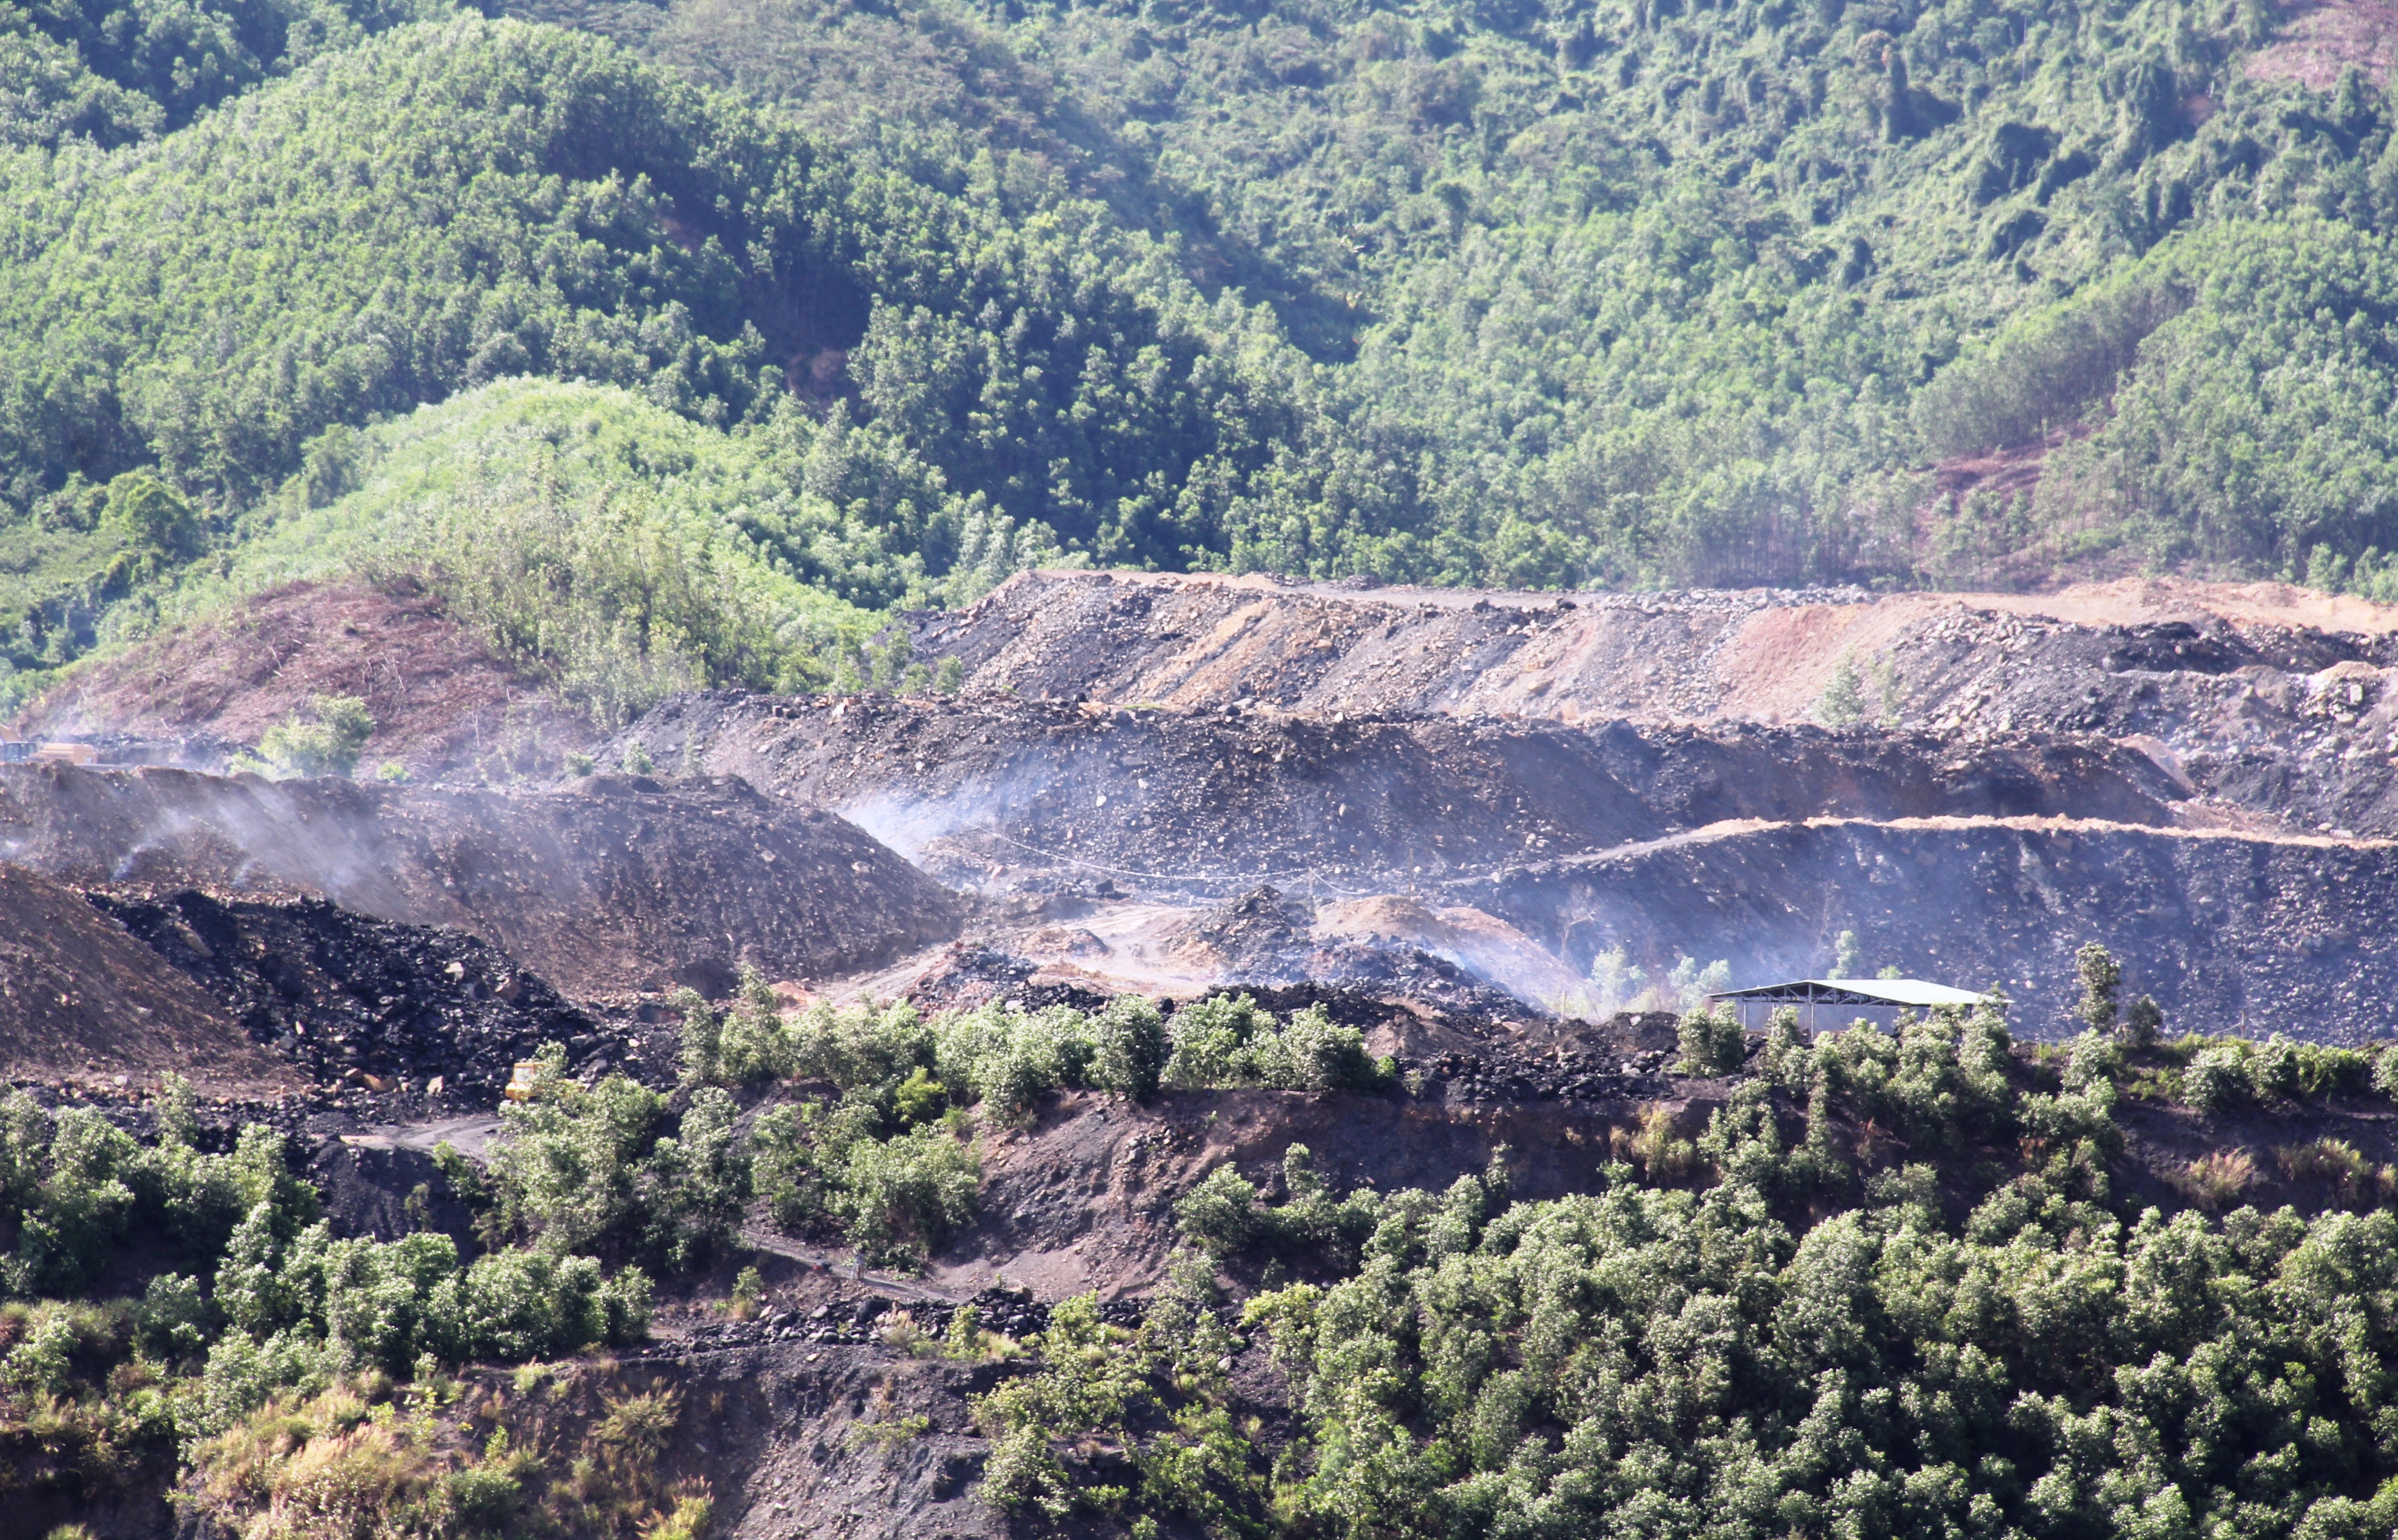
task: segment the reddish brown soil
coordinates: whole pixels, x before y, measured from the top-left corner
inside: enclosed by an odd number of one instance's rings
[[[164,1072],[180,1072],[208,1093],[269,1094],[297,1086],[290,1070],[250,1040],[209,996],[77,893],[17,866],[0,864],[0,1074],[55,1081],[154,1083]]]
[[[2041,595],[1910,593],[1878,596],[1861,588],[1558,594],[1304,585],[1259,577],[1049,571],[1021,574],[964,610],[923,617],[913,628],[918,658],[958,657],[971,686],[1042,698],[1197,709],[1245,702],[1314,716],[1389,714],[1544,717],[1561,721],[1808,720],[1844,660],[1860,671],[1885,661],[1895,670],[1886,698],[1866,703],[1906,724],[1980,733],[2023,727],[2081,731],[2102,725],[2083,708],[2085,688],[2128,666],[2109,654],[2156,636],[2211,638],[2218,663],[2150,648],[2141,668],[2222,675],[2247,663],[2304,676],[2343,660],[2398,651],[2398,609],[2277,584],[2133,579]],[[2143,729],[2174,744],[2216,734],[2213,705],[2157,702],[2178,720]]]
[[[29,736],[123,732],[153,739],[195,739],[194,768],[220,769],[227,747],[255,744],[263,733],[325,693],[362,696],[377,726],[362,755],[362,774],[396,759],[414,777],[492,780],[556,773],[565,752],[585,747],[597,736],[588,722],[564,706],[544,680],[494,652],[480,636],[449,618],[438,598],[402,579],[381,585],[351,581],[292,584],[257,596],[232,614],[181,624],[115,656],[80,668],[34,704],[18,725]]]
[[[1933,467],[1934,492],[1952,506],[1974,491],[1986,491],[2004,498],[2031,492],[2038,485],[2046,455],[2054,443],[2044,441],[1993,449],[1983,454],[1941,462]]]
[[[2376,85],[2388,85],[2398,63],[2398,4],[2389,0],[2331,0],[2327,3],[2306,3],[2281,7],[2282,24],[2277,39],[2250,59],[2248,72],[2258,78],[2292,80],[2316,90],[2331,90],[2348,67],[2356,67]]]

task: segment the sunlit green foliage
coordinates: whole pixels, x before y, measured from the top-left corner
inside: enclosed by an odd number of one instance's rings
[[[0,1289],[20,1299],[0,1314],[0,1380],[33,1414],[23,1427],[0,1415],[0,1441],[34,1432],[77,1458],[43,1480],[95,1503],[116,1499],[135,1468],[234,1426],[274,1395],[293,1387],[311,1394],[359,1372],[408,1376],[428,1364],[554,1355],[636,1340],[646,1331],[651,1284],[637,1268],[606,1275],[598,1261],[556,1246],[492,1252],[468,1261],[448,1235],[419,1232],[394,1241],[338,1238],[317,1213],[318,1191],[287,1163],[283,1135],[261,1124],[244,1128],[229,1154],[199,1151],[190,1087],[171,1078],[158,1109],[158,1137],[145,1145],[87,1107],[47,1112],[20,1091],[0,1100],[0,1222],[18,1240],[0,1273]],[[163,1238],[177,1269],[151,1273],[139,1299],[84,1306],[72,1300],[111,1276],[132,1247],[155,1248]]]
[[[586,1086],[565,1076],[563,1049],[546,1049],[526,1100],[506,1104],[488,1167],[492,1217],[501,1237],[528,1239],[551,1255],[588,1253],[640,1261],[677,1273],[706,1262],[726,1244],[750,1190],[746,1154],[735,1135],[736,1108],[721,1089],[704,1086],[692,1091],[679,1116],[672,1115],[667,1098],[619,1074]]]
[[[1758,1066],[1696,1140],[1704,1175],[1696,1190],[1614,1165],[1597,1195],[1509,1204],[1502,1164],[1444,1193],[1352,1194],[1335,1225],[1302,1158],[1280,1205],[1223,1167],[1179,1205],[1182,1229],[1223,1262],[1270,1255],[1329,1269],[1329,1279],[1255,1294],[1245,1312],[1291,1374],[1302,1434],[1276,1461],[1277,1500],[1246,1515],[1344,1536],[1640,1533],[1770,1540],[1792,1534],[2368,1536],[2398,1521],[2398,1471],[2385,1367],[2398,1352],[2398,1216],[2387,1205],[2393,1180],[2337,1139],[2287,1145],[2273,1158],[2285,1180],[2320,1185],[2336,1201],[2316,1219],[2243,1207],[2218,1220],[2117,1202],[2106,1172],[2122,1143],[2111,1118],[2126,1049],[2094,1030],[2056,1055],[2052,1091],[2011,1054],[1996,1011],[1981,1010],[1805,1039],[1790,1011],[1777,1015]],[[1004,1502],[1054,1512],[1116,1500],[1105,1480],[1064,1466],[1083,1428],[1111,1426],[1112,1406],[1069,1405],[1061,1396],[993,1478]],[[2235,1063],[2244,1094],[2301,1098],[2362,1089],[2368,1055],[2217,1043],[2199,1051]],[[2255,1162],[2220,1153],[2188,1183],[2203,1208],[2229,1208],[2256,1179]],[[1307,1252],[1277,1239],[1293,1223],[1355,1239]]]
[[[326,52],[353,45],[371,32],[448,7],[439,4],[277,0],[209,0],[166,4],[156,0],[47,0],[41,5],[0,8],[0,148],[81,141],[107,147],[178,126],[203,108]]]
[[[1235,1346],[1216,1314],[1213,1284],[1203,1272],[1179,1265],[1139,1331],[1109,1326],[1099,1319],[1094,1296],[1071,1298],[1053,1310],[1049,1328],[1033,1341],[1043,1361],[1040,1373],[1013,1379],[975,1401],[976,1420],[993,1442],[979,1493],[1003,1511],[1056,1521],[1096,1510],[1155,1523],[1169,1517],[1197,1522],[1210,1533],[1261,1536],[1273,1531],[1260,1513],[1268,1484],[1262,1460],[1233,1423],[1221,1355]],[[1127,1466],[1094,1480],[1088,1466],[1095,1435],[1125,1452]]]
[[[2391,438],[2398,167],[2388,93],[2355,74],[2319,92],[2253,67],[2275,23],[2262,8],[2022,0],[1965,5],[1474,7],[1283,0],[1237,11],[681,0],[650,35],[651,62],[592,37],[465,17],[405,26],[411,6],[100,6],[0,12],[0,134],[23,145],[0,173],[0,693],[169,609],[236,596],[268,571],[377,562],[430,568],[475,624],[558,673],[603,718],[695,681],[789,689],[859,677],[860,611],[965,599],[1036,560],[1247,568],[1504,583],[2034,579],[2076,563],[2279,572],[2378,596],[2398,591]],[[199,518],[168,548],[98,528],[92,494],[139,468]],[[2036,492],[1935,494],[1931,462],[2049,446]],[[515,377],[544,377],[417,420],[414,410]]]
[[[0,1098],[0,1213],[17,1236],[14,1254],[0,1262],[0,1287],[18,1297],[76,1292],[93,1281],[130,1235],[162,1235],[173,1241],[184,1262],[202,1269],[211,1264],[237,1225],[263,1210],[287,1235],[315,1216],[316,1191],[287,1170],[281,1137],[260,1124],[245,1128],[233,1153],[216,1156],[195,1150],[183,1125],[168,1118],[164,1138],[145,1146],[91,1108],[68,1107],[52,1114],[20,1090]],[[178,1086],[174,1094],[188,1099],[189,1088]]]
[[[315,696],[308,717],[296,714],[262,734],[254,762],[236,760],[236,770],[260,768],[278,777],[333,777],[346,779],[354,774],[362,747],[375,728],[360,696]]]
[[[1164,1071],[1166,1083],[1183,1087],[1257,1086],[1283,1090],[1377,1090],[1390,1082],[1394,1067],[1367,1054],[1359,1029],[1332,1023],[1322,1006],[1306,1007],[1280,1024],[1247,995],[1217,996],[1181,1007],[1170,1021],[1173,1053]]]

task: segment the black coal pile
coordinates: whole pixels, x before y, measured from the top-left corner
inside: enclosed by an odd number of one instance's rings
[[[1344,991],[1399,997],[1446,1011],[1499,1020],[1521,1017],[1529,1007],[1517,997],[1492,985],[1452,960],[1411,944],[1390,940],[1339,939],[1320,944],[1314,934],[1314,911],[1306,902],[1287,899],[1273,886],[1263,886],[1200,915],[1170,933],[1169,944],[1216,971],[1231,989],[1287,988],[1314,984]]]
[[[680,1357],[690,1353],[753,1346],[778,1341],[840,1346],[863,1346],[889,1340],[898,1315],[907,1313],[918,1332],[937,1337],[950,1330],[956,1309],[971,1308],[977,1327],[1019,1340],[1048,1329],[1053,1307],[1037,1302],[1029,1290],[991,1286],[963,1301],[897,1301],[879,1295],[824,1303],[810,1308],[770,1308],[752,1319],[701,1321],[677,1337],[662,1338],[630,1350],[629,1357]],[[1129,1297],[1099,1302],[1097,1313],[1109,1324],[1129,1328],[1139,1325],[1148,1309],[1148,1300]]]
[[[93,893],[89,900],[220,1000],[256,1040],[273,1045],[323,1081],[347,1080],[378,1089],[399,1082],[485,1101],[494,1098],[516,1063],[553,1041],[566,1046],[574,1067],[597,1071],[626,1057],[630,1046],[621,1030],[595,1020],[494,948],[460,931],[375,920],[321,900],[225,902],[193,890],[152,899]]]
[[[1505,1052],[1475,1054],[1448,1053],[1420,1060],[1401,1060],[1402,1073],[1418,1076],[1424,1099],[1453,1103],[1583,1101],[1608,1100],[1661,1090],[1677,1055],[1654,1051],[1626,1058],[1602,1052],[1569,1050],[1560,1053]]]
[[[1449,959],[1416,947],[1348,939],[1311,950],[1295,967],[1300,976],[1356,988],[1371,989],[1455,1012],[1499,1019],[1519,1017],[1527,1011],[1528,1004],[1512,994],[1486,984]]]
[[[1293,981],[1305,975],[1295,960],[1312,945],[1313,908],[1304,903],[1285,900],[1278,889],[1263,885],[1204,913],[1171,931],[1168,940],[1177,948],[1200,947],[1213,953],[1228,974],[1264,981],[1287,974]]]

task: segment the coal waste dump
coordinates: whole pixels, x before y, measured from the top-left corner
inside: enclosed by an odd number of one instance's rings
[[[573,1066],[600,1072],[627,1055],[630,1047],[618,1031],[571,1004],[542,978],[520,969],[497,949],[460,931],[372,919],[319,899],[226,902],[193,890],[148,900],[94,893],[90,901],[218,999],[252,1037],[303,1065],[317,1079],[424,1084],[438,1078],[445,1092],[493,1100],[516,1063],[552,1042],[567,1047]]]

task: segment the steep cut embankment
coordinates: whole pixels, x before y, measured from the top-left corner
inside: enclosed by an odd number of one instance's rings
[[[1593,725],[1507,719],[1131,709],[970,693],[960,700],[783,700],[716,694],[670,701],[629,730],[655,760],[689,758],[803,801],[833,805],[944,879],[999,895],[1058,895],[1045,922],[992,943],[1100,988],[1329,979],[1425,995],[1413,950],[1463,971],[1432,993],[1478,980],[1542,1009],[1587,1009],[1605,992],[1581,982],[1601,952],[1617,947],[1656,982],[1684,957],[1728,960],[1739,984],[1828,971],[1842,931],[1856,931],[1868,965],[1964,984],[2004,984],[2031,1036],[2063,1030],[2079,945],[2098,939],[2126,959],[2180,1027],[2353,1039],[2387,1030],[2398,962],[2398,857],[2387,842],[2311,836],[2188,794],[2165,750],[2035,733],[1955,743],[1925,730],[1825,731],[1813,727]],[[1267,885],[1278,890],[1205,915],[1192,905]]]
[[[148,1082],[168,1072],[180,1072],[208,1092],[269,1093],[296,1084],[288,1068],[252,1042],[217,1002],[114,920],[95,910],[80,894],[17,866],[0,864],[0,1074],[55,1080],[124,1074]]]
[[[1271,881],[1329,896],[1457,877],[1538,858],[1595,851],[1732,819],[2082,815],[2146,824],[2174,822],[2186,793],[2145,754],[2095,739],[1949,744],[1925,732],[1843,738],[1816,729],[1731,724],[1710,729],[1513,720],[1106,708],[976,694],[964,700],[773,700],[721,692],[667,702],[627,732],[655,763],[695,762],[805,804],[831,806],[949,880],[986,887],[1108,878],[1136,893],[1213,893]]]
[[[1969,740],[2028,732],[2065,732],[2141,742],[2192,791],[2318,827],[2398,833],[2398,791],[2387,763],[2398,725],[2398,609],[2275,585],[2133,581],[2042,596],[1764,590],[1556,595],[1287,584],[1266,579],[1076,572],[1026,573],[960,613],[921,619],[912,636],[919,652],[960,656],[973,686],[1037,697],[1198,709],[1247,700],[1311,715],[1437,715],[1651,722],[1853,720]],[[1825,698],[1843,676],[1850,686],[1840,705]]]
[[[1925,819],[1878,824],[1851,820],[1724,826],[1453,885],[1452,893],[1502,916],[1579,964],[1612,944],[1637,959],[1681,955],[1729,958],[1741,983],[1821,972],[1838,931],[1855,930],[1865,964],[1975,987],[1996,982],[2018,1002],[2011,1019],[2022,1036],[2055,1038],[2077,1028],[2068,1013],[2080,990],[2073,954],[2094,939],[2127,961],[2127,989],[2157,998],[2172,1029],[2352,1041],[2390,1032],[2398,971],[2398,844],[2124,826],[2091,821]]]
[[[682,981],[721,988],[745,963],[778,977],[810,977],[874,964],[907,947],[954,934],[959,910],[951,895],[839,817],[769,798],[731,779],[667,785],[644,778],[591,777],[566,790],[515,796],[489,792],[212,777],[163,769],[111,772],[47,766],[0,770],[0,855],[65,881],[317,893],[374,917],[466,929],[575,996]]]

